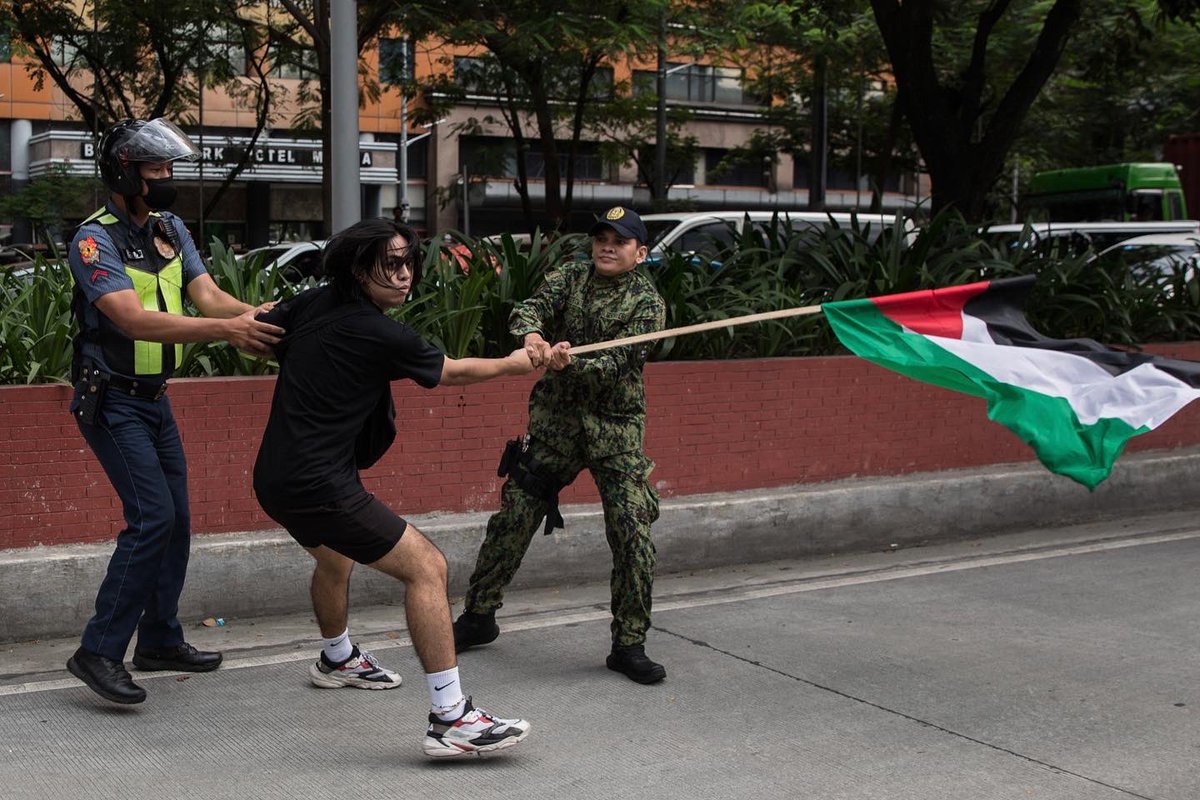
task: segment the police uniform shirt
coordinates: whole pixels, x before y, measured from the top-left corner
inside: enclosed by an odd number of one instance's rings
[[[445,354],[423,340],[409,325],[391,319],[364,297],[354,300],[355,310],[292,340],[289,333],[338,309],[344,303],[330,286],[322,286],[279,305],[260,319],[290,331],[276,351],[281,365],[270,414],[255,466],[254,486],[261,502],[308,507],[349,497],[361,490],[354,450],[356,438],[390,381],[408,378],[427,389],[439,385]],[[398,415],[397,426],[403,429],[403,409]]]
[[[182,220],[169,212],[154,212],[143,227],[131,227],[128,215],[109,201],[104,211],[120,220],[116,225],[106,225],[94,220],[80,226],[69,249],[68,260],[76,286],[82,291],[85,300],[82,323],[83,346],[82,355],[105,370],[112,372],[112,365],[106,363],[101,344],[97,339],[111,324],[96,307],[95,302],[101,297],[112,292],[136,289],[125,269],[126,264],[137,266],[153,257],[150,253],[163,245],[154,243],[156,238],[162,243],[164,236],[158,227],[160,218],[170,224],[181,246],[182,277],[185,296],[188,282],[207,273],[195,245]],[[114,241],[113,234],[128,240],[123,242]],[[174,251],[174,244],[167,240],[166,245]]]

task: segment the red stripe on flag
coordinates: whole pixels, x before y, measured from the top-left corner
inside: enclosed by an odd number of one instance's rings
[[[883,314],[894,322],[922,335],[962,339],[962,309],[968,301],[984,292],[991,283],[985,282],[876,297],[871,300]]]

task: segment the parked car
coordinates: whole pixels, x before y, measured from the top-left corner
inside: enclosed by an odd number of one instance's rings
[[[772,224],[787,227],[796,232],[829,226],[833,222],[842,227],[850,228],[856,218],[859,227],[867,229],[873,241],[884,229],[895,225],[896,217],[891,215],[853,212],[761,211],[717,211],[713,212],[660,213],[641,215],[649,236],[650,262],[660,259],[668,252],[681,253],[712,261],[735,243],[747,225],[761,234]]]
[[[323,278],[322,262],[326,240],[313,241],[286,242],[250,250],[238,256],[238,260],[255,266],[260,269],[276,270],[289,282],[298,282],[310,277]]]
[[[1172,221],[1116,222],[1049,222],[993,225],[981,231],[984,238],[998,248],[1011,250],[1020,247],[1027,247],[1043,255],[1058,257],[1074,257],[1084,254],[1089,248],[1097,254],[1116,244],[1139,236],[1171,234],[1183,234],[1200,235],[1200,220],[1178,220]]]
[[[1147,280],[1157,280],[1169,297],[1173,290],[1173,286],[1180,280],[1195,280],[1200,272],[1200,232],[1190,233],[1152,234],[1133,238],[1109,247],[1095,257],[1091,263],[1103,268],[1128,270],[1137,278]]]

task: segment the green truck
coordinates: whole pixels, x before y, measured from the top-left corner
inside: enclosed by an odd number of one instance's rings
[[[1178,220],[1187,218],[1187,210],[1182,187],[1175,165],[1170,163],[1124,163],[1099,166],[1052,170],[1035,174],[1028,192],[1023,199],[1023,218],[1028,221],[1123,221]]]

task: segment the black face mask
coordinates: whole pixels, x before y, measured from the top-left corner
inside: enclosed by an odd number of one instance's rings
[[[151,210],[164,210],[169,208],[175,201],[178,191],[173,179],[169,177],[158,179],[142,178],[149,188],[142,199]]]

